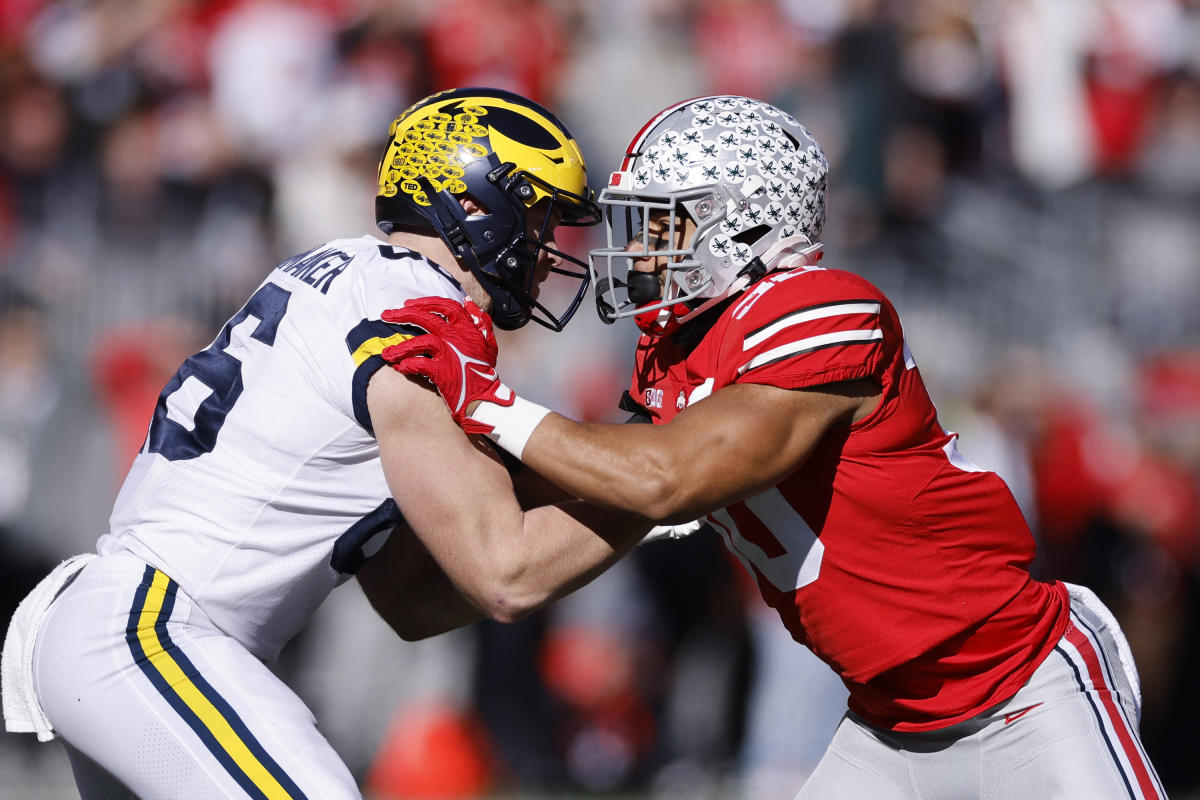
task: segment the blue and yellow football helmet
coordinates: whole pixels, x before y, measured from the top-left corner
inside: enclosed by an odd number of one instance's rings
[[[586,263],[545,244],[553,220],[562,225],[595,225],[602,216],[587,185],[586,165],[578,144],[566,128],[546,108],[518,95],[497,89],[469,88],[439,93],[418,102],[397,117],[390,127],[388,143],[380,162],[376,212],[377,225],[387,234],[401,226],[434,230],[478,279],[493,301],[491,314],[496,327],[512,330],[533,320],[553,330],[561,330],[576,310],[590,282]],[[536,300],[536,267],[540,251],[549,251],[563,260],[553,272],[579,280],[579,287],[566,310],[556,316]],[[460,200],[471,198],[484,213],[467,214]],[[531,212],[540,215],[529,225]]]

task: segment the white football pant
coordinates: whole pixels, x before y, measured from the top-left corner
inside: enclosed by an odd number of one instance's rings
[[[89,564],[48,609],[34,653],[34,677],[39,698],[50,722],[66,744],[82,800],[113,800],[135,796],[144,800],[210,800],[228,798],[361,800],[351,773],[317,729],[313,715],[297,695],[240,644],[222,633],[165,574],[126,554],[103,556]]]

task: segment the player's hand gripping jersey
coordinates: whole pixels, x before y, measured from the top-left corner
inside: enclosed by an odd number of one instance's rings
[[[1063,586],[1032,581],[1028,572],[1035,542],[1008,488],[996,474],[978,469],[958,453],[955,436],[943,430],[905,341],[897,314],[885,296],[864,279],[843,271],[803,268],[768,275],[727,308],[705,338],[688,354],[668,337],[641,338],[631,392],[660,424],[687,406],[732,383],[755,383],[791,389],[864,378],[874,379],[883,389],[878,409],[850,427],[829,431],[803,466],[773,489],[709,515],[710,521],[751,574],[790,632],[836,670],[851,691],[850,708],[878,726],[911,731],[940,728],[964,719],[1015,693],[1064,633],[1069,603]]]
[[[335,586],[347,580],[381,544],[400,516],[384,478],[366,402],[367,382],[383,364],[381,349],[409,338],[414,330],[380,321],[381,312],[416,297],[441,296],[460,302],[466,297],[455,280],[419,255],[368,236],[331,242],[279,265],[207,348],[188,359],[160,395],[146,441],[118,497],[107,534],[97,545],[101,555],[125,548],[171,577],[224,630],[260,658],[273,659]]]

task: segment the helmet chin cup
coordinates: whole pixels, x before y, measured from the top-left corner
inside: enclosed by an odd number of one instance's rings
[[[640,330],[651,336],[669,335],[680,328],[680,317],[687,312],[687,306],[683,303],[661,306],[662,288],[658,274],[631,270],[627,276],[626,290],[628,301],[639,306],[651,306],[645,310],[635,315],[635,321]]]
[[[662,294],[658,276],[652,273],[632,271],[627,278],[627,292],[630,301],[637,305],[644,305],[658,300]]]
[[[531,294],[536,258],[520,250],[519,241],[503,249],[487,267],[475,273],[492,300],[491,318],[496,327],[503,330],[515,330],[527,324],[532,317],[533,310],[538,304]]]

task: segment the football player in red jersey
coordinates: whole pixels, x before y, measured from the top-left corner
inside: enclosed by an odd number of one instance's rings
[[[600,313],[608,321],[632,316],[641,330],[631,389],[623,404],[655,424],[651,427],[578,423],[520,398],[502,383],[468,316],[413,304],[388,314],[441,335],[415,338],[382,354],[399,371],[432,379],[463,429],[488,436],[562,489],[593,504],[679,524],[703,516],[747,569],[792,636],[835,669],[849,690],[849,709],[800,798],[1160,798],[1165,794],[1138,736],[1139,686],[1128,645],[1110,612],[1086,589],[1031,578],[1035,541],[1004,481],[962,457],[954,434],[941,428],[894,307],[875,286],[850,272],[819,267],[828,163],[813,136],[789,114],[752,98],[717,96],[681,102],[658,113],[638,132],[600,199],[608,221],[609,245],[590,254]]]

